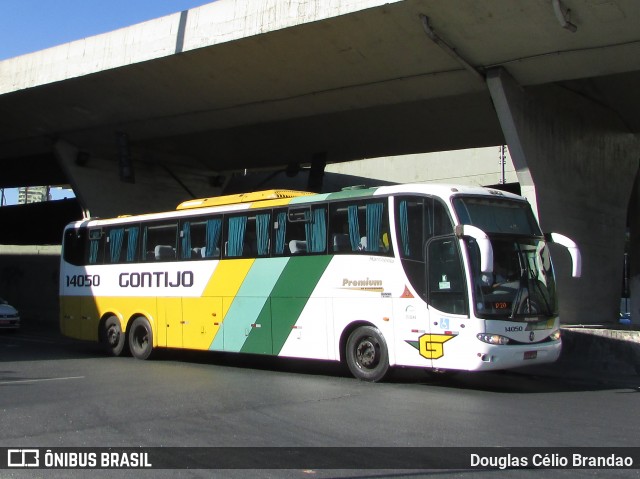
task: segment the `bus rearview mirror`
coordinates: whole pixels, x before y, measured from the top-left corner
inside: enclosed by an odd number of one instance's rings
[[[486,233],[477,227],[469,225],[456,225],[455,232],[456,236],[460,238],[467,237],[473,238],[477,243],[480,253],[480,267],[481,273],[493,273],[493,250],[490,239]]]

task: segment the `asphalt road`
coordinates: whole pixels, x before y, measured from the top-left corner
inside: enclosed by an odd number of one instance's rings
[[[55,332],[29,331],[0,334],[0,447],[194,447],[424,447],[452,448],[457,447],[611,447],[640,446],[640,417],[637,413],[640,399],[640,377],[597,377],[549,368],[511,372],[472,374],[432,378],[418,370],[399,370],[389,382],[373,384],[352,379],[338,364],[213,353],[166,351],[151,361],[106,357],[96,345],[64,339]],[[572,470],[450,471],[431,472],[407,470],[249,470],[70,471],[77,477],[214,477],[286,477],[290,478],[373,477],[387,478],[412,477],[640,477],[639,470]],[[70,470],[32,471],[0,470],[0,477],[69,477]]]

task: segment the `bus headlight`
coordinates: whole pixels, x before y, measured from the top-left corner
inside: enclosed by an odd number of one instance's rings
[[[555,331],[549,336],[550,341],[551,340],[556,341],[560,340],[561,336],[561,330],[559,329]]]
[[[510,342],[509,338],[500,335],[484,333],[480,333],[476,336],[479,340],[489,344],[500,345],[505,345]]]

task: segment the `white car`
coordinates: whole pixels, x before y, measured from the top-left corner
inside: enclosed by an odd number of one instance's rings
[[[19,328],[20,324],[20,316],[18,311],[6,301],[0,297],[0,330],[4,329],[8,329],[15,330]]]

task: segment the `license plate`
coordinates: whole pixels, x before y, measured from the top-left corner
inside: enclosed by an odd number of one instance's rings
[[[537,351],[528,351],[524,352],[524,360],[535,359],[537,358]]]

